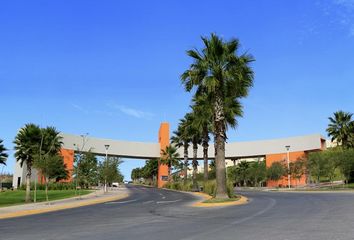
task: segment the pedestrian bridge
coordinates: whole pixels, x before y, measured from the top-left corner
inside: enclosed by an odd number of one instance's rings
[[[89,136],[85,137],[69,134],[61,134],[63,138],[63,148],[70,150],[86,152],[90,151],[98,155],[104,156],[106,152],[105,145],[109,145],[108,151],[108,155],[112,156],[116,156],[124,158],[145,159],[149,159],[160,158],[161,149],[160,147],[160,143],[148,142],[135,142],[98,138]],[[225,148],[225,158],[230,159],[243,158],[259,156],[264,156],[272,154],[278,154],[286,152],[285,146],[290,146],[290,152],[311,151],[324,148],[325,140],[320,134],[315,134],[303,136],[276,139],[244,142],[240,142],[226,143]],[[208,154],[210,159],[214,159],[214,144],[209,144]],[[198,159],[203,159],[203,150],[201,144],[198,148]],[[190,160],[193,157],[192,146],[190,146],[188,151]],[[179,148],[180,157],[183,158],[183,148]]]
[[[158,141],[149,143],[141,142],[133,142],[100,138],[61,133],[63,144],[61,153],[69,171],[73,172],[74,158],[74,153],[85,152],[91,152],[95,154],[104,156],[106,154],[110,156],[116,156],[124,158],[143,159],[159,159],[161,155],[161,150],[166,148],[170,143],[170,131],[168,123],[161,123],[158,135]],[[259,141],[242,142],[226,143],[225,148],[225,159],[234,159],[254,157],[265,157],[267,166],[271,166],[272,162],[282,160],[286,157],[287,151],[286,146],[289,146],[289,160],[294,161],[311,151],[317,151],[325,148],[325,139],[319,134],[303,136]],[[14,178],[14,187],[18,186],[25,175],[25,166],[22,167],[17,163],[15,167]],[[168,167],[165,165],[159,165],[158,172],[158,186],[162,187],[166,181],[166,177],[168,172]],[[214,144],[209,144],[208,155],[210,159],[214,159]],[[203,155],[203,151],[202,146],[199,146],[197,155],[198,159],[202,159]],[[189,159],[192,159],[192,146],[189,147]],[[183,148],[179,148],[178,151],[183,159]],[[72,181],[71,176],[68,181]]]

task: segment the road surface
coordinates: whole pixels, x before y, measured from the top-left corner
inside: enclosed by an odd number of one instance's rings
[[[221,240],[225,239],[240,240],[244,239],[257,240],[308,240],[329,240],[354,239],[354,193],[296,193],[274,192],[243,192],[250,200],[249,204],[245,205],[217,208],[195,208],[188,206],[198,198],[189,194],[136,186],[128,186],[132,193],[129,198],[113,202],[43,214],[4,220],[0,220],[0,240],[36,240],[45,239],[66,240],[70,239],[101,240],[111,239],[126,240],[132,239],[137,240],[149,239],[154,240],[192,240],[197,239],[210,240]]]

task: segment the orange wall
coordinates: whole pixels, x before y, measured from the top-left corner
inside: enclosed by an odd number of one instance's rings
[[[73,168],[74,158],[74,150],[65,149],[61,148],[60,153],[63,157],[64,164],[66,164],[66,168],[69,172],[68,178],[64,180],[60,180],[60,182],[70,182],[72,181],[72,177],[74,166]],[[42,173],[38,173],[38,182],[42,184],[46,183],[45,182],[45,178],[40,174]]]
[[[69,172],[69,177],[65,180],[61,180],[61,182],[71,182],[72,180],[72,176],[74,169],[74,150],[64,149],[62,148],[60,151],[61,155],[63,156],[64,164],[66,164],[66,167]]]
[[[269,167],[271,166],[273,162],[284,161],[285,166],[287,167],[287,153],[282,153],[280,154],[274,154],[266,155],[266,166]],[[267,186],[270,187],[280,187],[278,186],[286,187],[288,184],[288,180],[287,175],[280,180],[276,181],[268,180],[267,182]],[[294,162],[300,158],[302,157],[306,157],[306,153],[302,151],[300,152],[290,152],[289,155],[290,162]],[[291,176],[291,186],[301,185],[305,185],[306,183],[307,176],[304,174],[300,180],[296,179]]]
[[[159,135],[158,138],[160,146],[160,149],[163,150],[170,144],[169,129],[169,123],[163,122],[165,123],[161,123],[159,131]],[[160,160],[159,159],[158,176],[158,187],[160,188],[164,186],[167,182],[162,180],[162,176],[168,176],[168,166],[166,165],[160,164]]]

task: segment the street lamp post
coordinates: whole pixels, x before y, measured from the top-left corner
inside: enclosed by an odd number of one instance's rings
[[[290,145],[289,145],[285,146],[285,147],[287,151],[287,161],[288,177],[288,187],[290,190],[291,186],[291,182],[290,169],[290,154],[289,149],[290,151]]]
[[[107,190],[107,177],[108,161],[108,150],[110,146],[111,145],[106,144],[105,147],[105,152],[106,158],[105,156],[106,164],[106,168],[104,172],[105,172],[105,176],[104,191],[106,194]]]

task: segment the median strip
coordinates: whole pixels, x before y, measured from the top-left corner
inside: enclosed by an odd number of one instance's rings
[[[242,205],[248,203],[248,198],[244,196],[240,196],[234,200],[232,199],[215,199],[211,196],[205,193],[198,192],[194,192],[190,193],[203,198],[203,200],[199,202],[194,203],[190,206],[195,207],[218,207],[229,206]]]

